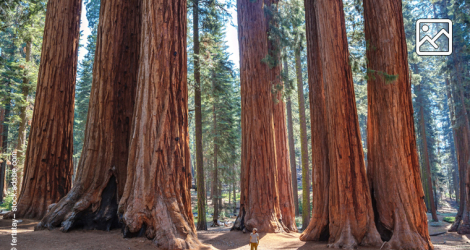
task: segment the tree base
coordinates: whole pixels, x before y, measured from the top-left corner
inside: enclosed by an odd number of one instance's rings
[[[82,193],[80,187],[73,188],[66,197],[65,197],[54,206],[49,208],[49,210],[45,217],[41,220],[35,228],[35,230],[49,229],[50,230],[60,226],[61,231],[66,232],[76,228],[82,228],[88,230],[104,230],[108,231],[114,228],[120,228],[121,226],[117,213],[118,206],[117,197],[117,186],[116,179],[113,174],[109,179],[107,186],[103,190],[101,194],[101,199],[97,202],[90,202],[93,193],[88,193],[84,195],[78,195]],[[99,205],[98,209],[94,208]],[[94,190],[94,192],[98,192],[98,190]]]

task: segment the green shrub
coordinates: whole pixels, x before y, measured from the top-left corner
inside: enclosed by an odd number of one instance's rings
[[[443,221],[450,223],[454,223],[455,221],[455,217],[445,217],[444,216]]]

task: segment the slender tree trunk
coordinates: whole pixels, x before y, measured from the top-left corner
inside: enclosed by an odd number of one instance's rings
[[[309,74],[313,79],[308,81],[312,92],[318,92],[324,102],[324,119],[322,128],[326,128],[327,147],[320,159],[328,158],[328,163],[320,162],[321,171],[314,172],[313,181],[314,190],[320,185],[314,196],[321,192],[325,193],[314,201],[314,214],[309,226],[301,236],[301,240],[316,240],[329,237],[330,247],[339,248],[354,248],[360,244],[367,246],[381,246],[382,242],[375,226],[371,198],[367,179],[363,153],[360,136],[351,68],[349,64],[349,56],[342,0],[318,0],[316,1],[305,1],[306,13],[309,64],[320,67],[314,70],[309,66]],[[324,234],[326,228],[324,214],[315,214],[324,209],[325,203],[328,209],[328,235]],[[314,109],[322,109],[323,103],[318,106],[311,105],[312,113],[318,120],[319,112]],[[325,174],[327,167],[329,171],[329,183],[325,185],[326,180],[322,178]],[[312,138],[317,135],[318,129],[312,128]],[[313,143],[315,151],[322,141]],[[315,80],[321,77],[320,82]]]
[[[307,132],[306,120],[305,107],[305,101],[303,89],[303,84],[301,64],[300,57],[300,48],[295,48],[295,58],[296,70],[297,84],[299,104],[300,128],[301,153],[302,175],[302,229],[306,229],[309,224],[310,220],[310,190],[309,167],[308,151]]]
[[[236,191],[235,180],[232,187],[233,195],[233,200],[234,206],[233,213],[236,214],[237,206]]]
[[[213,162],[214,166],[213,173],[213,182],[212,182],[214,194],[212,196],[212,202],[214,210],[213,217],[213,222],[212,226],[214,227],[218,226],[219,212],[219,201],[220,191],[219,187],[218,164],[218,152],[217,129],[217,117],[215,103],[213,103],[213,134],[214,138],[213,145]],[[215,91],[215,80],[212,81],[214,81],[214,86],[213,91]],[[215,74],[213,74],[214,79],[215,79]],[[214,97],[214,101],[215,99],[217,97]]]
[[[291,171],[292,183],[293,197],[295,217],[299,215],[298,193],[297,178],[297,172],[295,158],[295,144],[293,132],[293,127],[292,108],[292,104],[290,94],[287,98],[286,106],[287,116],[287,120],[289,151],[289,155]],[[285,74],[288,75],[288,66],[287,61],[288,60],[284,59],[284,66]]]
[[[414,124],[410,74],[408,64],[408,56],[402,11],[402,0],[364,0],[365,32],[366,39],[369,43],[367,51],[368,69],[371,73],[368,79],[368,122],[367,126],[368,158],[368,174],[374,209],[376,226],[383,240],[387,241],[386,247],[392,249],[434,249],[429,234],[423,188],[421,184],[419,161]],[[396,80],[390,81],[386,79],[385,75],[396,75]],[[391,28],[384,29],[384,25]],[[397,48],[391,51],[390,47]]]
[[[195,90],[195,123],[196,135],[195,133],[196,141],[196,164],[197,178],[196,182],[197,186],[198,214],[197,230],[207,230],[206,209],[205,205],[206,203],[206,195],[204,187],[204,176],[203,155],[202,132],[202,111],[201,94],[200,71],[199,56],[200,52],[199,31],[199,0],[193,0],[193,32],[194,66]]]
[[[427,141],[426,128],[424,117],[424,108],[422,104],[420,104],[419,116],[420,116],[419,128],[421,132],[422,140],[423,156],[425,165],[426,177],[427,187],[427,191],[429,195],[429,203],[428,205],[431,209],[432,217],[433,221],[439,221],[436,212],[436,207],[435,207],[432,181],[432,177],[429,158]],[[418,84],[418,94],[420,101],[424,98],[421,87]]]
[[[458,153],[457,136],[457,132],[455,126],[455,109],[453,99],[452,91],[452,87],[450,84],[450,79],[446,77],[446,88],[448,101],[449,113],[449,118],[452,131],[454,147],[450,147],[452,148],[452,155],[456,158],[452,160],[454,161],[452,174],[456,200],[459,204],[460,200],[460,187],[459,189],[460,180],[459,182],[460,176],[458,175],[459,171]]]
[[[89,229],[109,230],[119,226],[119,220],[117,214],[118,203],[123,194],[126,181],[131,122],[134,108],[139,57],[140,25],[140,8],[137,0],[119,0],[118,4],[110,0],[101,0],[100,15],[93,73],[93,79],[83,147],[73,189],[51,209],[36,228],[54,228],[62,225],[62,230],[67,231],[75,227],[82,227]]]
[[[19,111],[20,118],[20,122],[18,130],[17,147],[17,157],[19,161],[18,164],[21,165],[23,164],[22,157],[23,159],[23,152],[25,143],[26,133],[26,124],[27,126],[26,112],[27,106],[25,105],[20,107],[20,113]],[[26,102],[30,92],[29,81],[26,75],[23,79],[22,94]],[[29,40],[30,41],[26,41],[26,47],[25,52],[26,50],[26,55],[25,60],[27,63],[31,61],[32,42]]]
[[[198,248],[200,244],[197,238],[191,206],[191,196],[190,191],[191,183],[188,124],[188,109],[186,35],[187,9],[186,0],[143,0],[141,6],[140,61],[137,80],[136,98],[130,140],[126,185],[119,206],[118,212],[122,218],[124,238],[143,235],[152,240],[160,249],[191,249]]]
[[[66,1],[62,0],[48,0],[42,48],[34,112],[24,166],[24,176],[16,214],[15,218],[42,218],[50,205],[60,200],[71,189],[73,166],[72,162],[73,150],[73,138],[72,133],[74,110],[75,83],[76,77],[81,5],[81,0]],[[10,213],[7,217],[11,218],[14,214]]]
[[[8,141],[8,133],[9,127],[7,123],[6,122],[8,118],[9,120],[10,106],[10,102],[8,98],[6,101],[5,109],[0,108],[1,124],[0,138],[1,142],[0,147],[1,145],[1,149],[0,153],[6,154],[7,153]],[[0,202],[3,202],[3,200],[7,193],[6,192],[6,176],[7,158],[3,157],[2,157],[0,165]],[[7,85],[4,87],[8,87],[8,83]]]
[[[240,64],[242,111],[242,153],[240,213],[234,228],[251,230],[256,227],[261,232],[280,232],[288,230],[280,219],[281,213],[279,202],[278,185],[277,180],[278,176],[273,108],[274,107],[271,80],[279,76],[277,67],[272,71],[269,65],[261,61],[270,53],[268,44],[270,43],[268,35],[269,19],[265,13],[264,6],[270,7],[273,1],[269,0],[262,1],[238,0],[237,3],[240,52]]]

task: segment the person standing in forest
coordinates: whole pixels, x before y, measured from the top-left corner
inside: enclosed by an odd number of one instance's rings
[[[254,228],[252,233],[250,235],[250,249],[253,250],[257,250],[257,246],[259,245],[259,234],[257,232],[257,228]]]

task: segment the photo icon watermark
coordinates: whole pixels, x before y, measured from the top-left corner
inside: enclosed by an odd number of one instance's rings
[[[452,21],[448,19],[419,19],[416,24],[416,53],[421,56],[447,56],[452,54]]]

